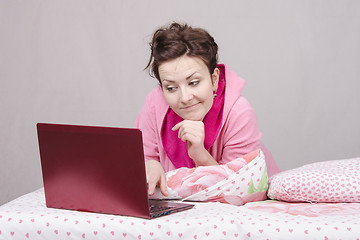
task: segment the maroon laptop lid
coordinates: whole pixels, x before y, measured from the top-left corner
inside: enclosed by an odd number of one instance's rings
[[[67,125],[38,123],[37,126],[46,202],[48,207],[94,212],[115,214],[149,218],[149,210],[141,130],[132,129]]]

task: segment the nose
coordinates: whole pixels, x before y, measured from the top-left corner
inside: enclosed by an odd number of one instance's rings
[[[181,88],[180,95],[181,93],[180,100],[181,102],[186,103],[192,100],[193,96],[192,92],[190,92],[192,91],[186,88]]]

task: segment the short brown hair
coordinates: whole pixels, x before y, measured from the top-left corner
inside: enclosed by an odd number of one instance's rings
[[[212,36],[205,30],[201,28],[193,28],[185,24],[180,24],[175,22],[168,27],[160,28],[156,30],[150,43],[151,53],[149,61],[145,69],[150,68],[150,75],[156,77],[161,84],[158,68],[162,63],[185,55],[194,57],[198,57],[204,61],[211,75],[217,66],[218,58],[218,47]]]

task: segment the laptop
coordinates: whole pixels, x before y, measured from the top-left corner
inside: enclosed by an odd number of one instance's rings
[[[143,147],[142,134],[139,129],[104,127],[38,123],[37,128],[46,204],[49,208],[54,208],[139,217],[149,219],[193,208],[194,205],[190,204],[169,201],[149,200],[148,196]]]

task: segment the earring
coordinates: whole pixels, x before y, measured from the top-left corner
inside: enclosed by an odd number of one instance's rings
[[[217,95],[214,91],[213,95],[214,99],[218,96]]]

